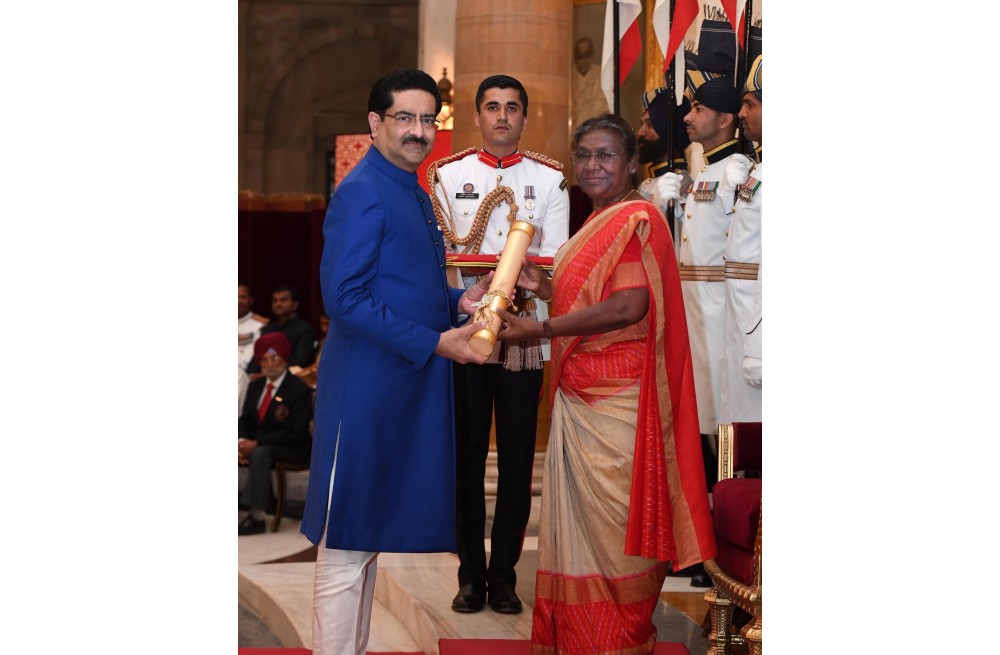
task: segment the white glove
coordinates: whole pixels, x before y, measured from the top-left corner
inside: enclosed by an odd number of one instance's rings
[[[657,196],[661,201],[674,200],[679,200],[681,196],[680,192],[682,180],[681,176],[675,173],[668,172],[655,179],[654,183]]]
[[[750,386],[758,389],[762,389],[762,360],[758,358],[746,356],[743,361],[742,366],[744,381]]]
[[[720,184],[719,191],[724,197],[732,196],[735,192],[738,186],[745,182],[754,163],[751,159],[740,153],[729,158]]]

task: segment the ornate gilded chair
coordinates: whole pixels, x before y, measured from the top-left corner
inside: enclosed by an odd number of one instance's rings
[[[761,565],[762,543],[761,481],[762,459],[762,439],[761,422],[722,424],[719,429],[719,482],[713,487],[713,522],[718,548],[718,556],[705,562],[704,566],[714,585],[703,596],[710,606],[709,655],[721,655],[747,650],[752,655],[760,655],[762,647],[762,580]],[[740,608],[752,617],[737,633],[733,625],[734,608]]]

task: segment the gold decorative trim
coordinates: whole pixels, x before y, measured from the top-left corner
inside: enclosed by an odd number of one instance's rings
[[[559,161],[537,152],[526,150],[522,150],[520,151],[523,156],[548,166],[556,170],[560,171],[564,170],[564,165]]]
[[[700,266],[680,265],[679,269],[681,281],[696,281],[719,282],[724,282],[725,278],[725,266]]]
[[[703,152],[703,156],[707,161],[707,158],[725,149],[734,145],[738,144],[738,139],[732,139],[708,151]]]
[[[718,435],[718,480],[723,480],[733,478],[733,452],[734,432],[732,424],[719,424]]]
[[[756,263],[728,262],[724,266],[726,279],[758,280],[759,265]]]

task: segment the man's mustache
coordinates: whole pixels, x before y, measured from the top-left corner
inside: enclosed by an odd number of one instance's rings
[[[423,137],[419,137],[412,135],[408,135],[402,140],[402,144],[413,143],[417,143],[425,146],[428,145],[427,141]]]

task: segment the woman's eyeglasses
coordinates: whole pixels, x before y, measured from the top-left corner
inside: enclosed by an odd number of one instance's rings
[[[619,153],[607,151],[601,151],[593,153],[582,151],[578,151],[573,153],[572,154],[572,160],[577,164],[587,164],[592,157],[598,164],[606,164],[613,160]]]

